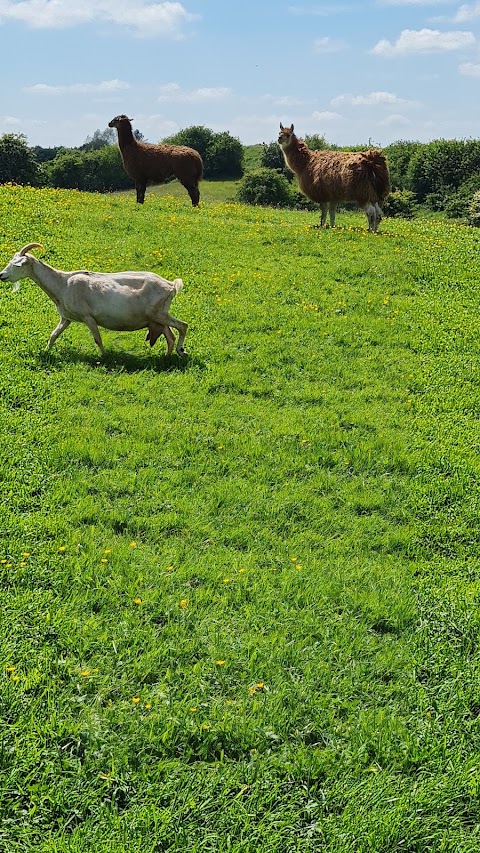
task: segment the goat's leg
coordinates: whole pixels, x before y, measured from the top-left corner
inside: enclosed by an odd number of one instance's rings
[[[136,199],[137,203],[142,204],[144,203],[145,198],[146,186],[146,182],[141,181],[137,180],[135,183],[136,191]]]
[[[175,338],[171,330],[167,325],[158,324],[151,322],[148,328],[146,339],[150,343],[150,347],[153,347],[158,338],[162,334],[165,336],[167,344],[167,355],[171,354],[173,350],[175,342]]]
[[[176,350],[179,356],[185,355],[184,344],[186,334],[188,328],[188,324],[171,316],[168,313],[165,317],[167,324],[178,330],[179,334],[178,340],[176,346]]]
[[[70,325],[71,321],[65,318],[61,318],[60,322],[50,335],[47,345],[47,351],[51,348],[55,342],[65,329]]]
[[[101,354],[104,355],[106,354],[97,324],[93,317],[87,317],[83,319],[85,323],[91,332],[95,342],[100,350]]]

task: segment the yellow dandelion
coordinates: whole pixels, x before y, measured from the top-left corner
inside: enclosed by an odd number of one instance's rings
[[[170,565],[166,567],[166,571],[172,571],[174,570],[174,566],[172,565]]]
[[[296,564],[295,567],[296,570],[300,570],[302,568],[302,564]]]
[[[263,690],[265,686],[265,683],[261,681],[256,683],[256,688],[259,690]]]
[[[30,552],[22,552],[22,557],[26,558],[30,556]]]
[[[81,675],[82,677],[86,677],[90,676],[90,670],[85,669],[81,671]]]
[[[245,573],[245,571],[246,571],[244,567],[242,567],[238,569],[238,573]]]
[[[223,580],[224,583],[226,584],[230,583],[232,579],[229,577],[225,577]]]
[[[64,552],[66,550],[66,546],[63,545],[58,548],[59,553],[60,552]]]
[[[257,689],[255,685],[252,685],[249,689],[248,691],[250,695],[256,694],[255,693]]]
[[[225,664],[225,660],[217,660],[216,663],[217,666],[224,666]]]
[[[150,710],[152,708],[152,704],[151,702],[147,702],[144,707],[145,707],[146,710]]]
[[[293,556],[290,558],[292,562],[296,563],[297,561],[297,557],[295,556]]]
[[[210,729],[210,725],[205,723],[201,725],[201,729],[207,731],[211,730]]]
[[[100,562],[104,564],[108,563],[108,559],[106,558],[101,558]]]
[[[103,553],[108,555],[109,554],[111,553],[111,549],[104,549]]]
[[[19,564],[20,567],[24,567],[28,564],[24,561],[20,561]]]
[[[189,602],[185,599],[181,599],[179,603],[179,606],[182,608],[186,608],[188,603]]]
[[[132,541],[129,543],[129,547],[131,548],[135,548],[137,544],[136,541]]]
[[[0,564],[4,564],[3,565],[7,564],[7,559],[2,559],[1,561],[0,559]]]
[[[138,605],[142,604],[142,599],[140,597],[136,597],[134,600],[134,602],[137,606]]]
[[[193,706],[189,708],[189,712],[192,713],[196,713],[198,709],[197,708],[196,706]]]
[[[140,701],[140,697],[132,697],[132,701],[134,704],[138,704]]]
[[[14,665],[13,665],[6,667],[6,672],[10,674],[14,672],[16,668]]]

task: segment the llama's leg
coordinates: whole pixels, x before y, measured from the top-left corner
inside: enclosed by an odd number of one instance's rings
[[[182,180],[180,181],[187,191],[190,197],[193,206],[198,206],[200,198],[200,193],[198,188],[198,184],[192,181],[184,181]]]
[[[178,330],[179,334],[178,340],[176,346],[176,350],[178,355],[182,356],[185,354],[184,345],[185,338],[188,328],[188,324],[171,316],[172,315],[166,314],[165,319],[167,324]]]
[[[335,226],[336,206],[336,202],[332,200],[329,204],[330,225],[333,229]]]
[[[47,351],[51,348],[55,342],[65,329],[70,325],[71,321],[65,318],[61,318],[60,322],[50,335],[47,346]]]
[[[377,202],[375,205],[376,215],[376,217],[377,229],[379,224],[383,217],[383,212],[381,208]]]
[[[146,186],[146,182],[138,180],[135,182],[136,192],[136,197],[137,203],[142,204],[144,203],[145,198]]]
[[[327,214],[328,208],[328,203],[322,203],[320,204],[321,210],[321,214],[320,227],[324,227],[326,223]]]
[[[87,317],[83,319],[85,323],[91,332],[95,342],[103,355],[106,354],[101,338],[99,330],[96,322],[93,317]]]

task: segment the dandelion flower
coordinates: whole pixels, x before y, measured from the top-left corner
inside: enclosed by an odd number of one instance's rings
[[[249,694],[252,695],[256,692],[257,689],[255,685],[252,685],[249,689]]]
[[[146,710],[150,710],[152,708],[152,704],[151,702],[147,702],[144,707],[145,707]]]
[[[136,597],[134,600],[134,602],[137,606],[138,605],[142,604],[142,599],[140,597]]]
[[[195,706],[193,706],[189,708],[190,713],[196,713],[197,711],[197,707]]]
[[[108,559],[106,558],[101,558],[100,562],[104,564],[108,563]]]
[[[140,698],[138,697],[132,697],[132,701],[134,704],[138,704],[140,702]]]
[[[137,541],[131,541],[129,545],[130,548],[135,548],[137,543],[135,542]]]
[[[185,599],[181,599],[179,603],[179,606],[182,608],[186,608],[188,603],[189,602]]]
[[[225,660],[217,660],[216,663],[217,666],[224,666],[225,664]]]
[[[30,552],[22,552],[22,557],[26,558],[30,556]]]
[[[174,567],[173,565],[170,565],[166,567],[166,571],[173,571]]]
[[[60,552],[64,552],[66,550],[66,546],[63,545],[58,548],[59,553]]]
[[[82,677],[86,677],[90,676],[90,670],[89,670],[86,669],[81,671],[81,675]]]

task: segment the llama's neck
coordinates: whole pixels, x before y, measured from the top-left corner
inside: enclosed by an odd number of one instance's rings
[[[306,144],[292,133],[290,139],[290,143],[288,147],[282,149],[287,164],[292,171],[296,174],[304,169],[310,159],[311,153]]]
[[[136,143],[133,133],[131,125],[128,123],[123,123],[117,128],[118,136],[118,142],[120,149],[128,145]]]

